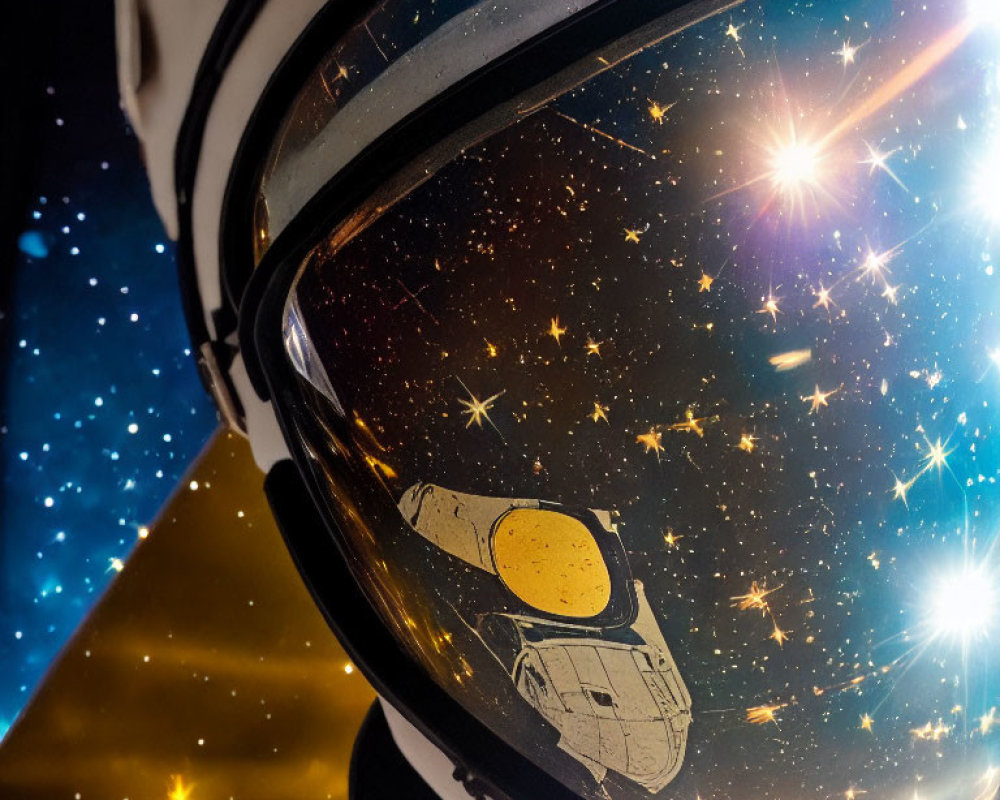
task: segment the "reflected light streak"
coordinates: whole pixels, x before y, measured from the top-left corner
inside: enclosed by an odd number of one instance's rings
[[[974,800],[995,800],[1000,793],[1000,768],[990,766],[985,771],[978,783],[979,791]]]
[[[763,205],[762,214],[778,195],[783,195],[791,207],[801,209],[806,189],[816,195],[823,187],[822,163],[836,142],[852,129],[896,99],[924,77],[956,50],[985,18],[982,13],[970,11],[970,15],[945,33],[918,54],[887,81],[848,112],[820,140],[808,141],[799,138],[793,124],[788,139],[781,138],[769,148],[769,170],[737,186],[708,197],[708,203],[747,188],[763,180],[770,180],[773,196]],[[872,170],[882,169],[902,187],[906,188],[885,164],[891,153],[882,153],[870,147],[868,163]],[[1000,10],[993,11],[996,0],[976,0],[993,13],[1000,17]],[[1000,174],[1000,157],[996,169]]]
[[[919,53],[895,75],[865,99],[830,130],[817,146],[819,150],[825,149],[858,124],[897,98],[924,77],[961,45],[977,24],[971,14],[968,18],[943,34],[929,46]],[[996,0],[980,0],[985,5],[993,5]]]
[[[970,0],[969,12],[965,19],[954,26],[917,54],[888,80],[844,115],[822,138],[802,140],[796,132],[794,123],[790,122],[790,134],[787,138],[778,136],[767,150],[769,155],[768,170],[738,185],[709,196],[705,202],[712,202],[765,181],[771,183],[771,195],[761,205],[758,218],[764,214],[778,197],[783,197],[788,212],[803,212],[807,190],[814,199],[821,195],[829,196],[830,176],[825,174],[824,163],[836,143],[847,133],[905,93],[954,52],[980,24],[1000,19],[1000,3],[995,0]],[[886,172],[903,190],[910,191],[887,165],[887,160],[895,151],[884,153],[868,145],[869,158],[862,162],[869,165],[871,175],[877,169]],[[983,181],[983,190],[978,193],[989,201],[989,207],[1000,219],[1000,204],[994,202],[988,188],[996,187],[997,181],[991,178]],[[848,41],[839,56],[852,60],[860,45],[852,48]],[[1000,152],[995,165],[994,176],[1000,179]]]

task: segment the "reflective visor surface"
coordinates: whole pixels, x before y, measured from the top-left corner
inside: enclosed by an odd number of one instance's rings
[[[516,748],[587,798],[994,798],[1000,785],[1000,678],[993,672],[1000,626],[995,537],[1000,518],[1000,287],[992,245],[1000,218],[1000,7],[991,2],[780,2],[741,5],[638,52],[460,154],[344,243],[321,242],[306,258],[289,303],[283,335],[312,414],[297,424],[361,584],[402,644],[458,701]]]
[[[293,215],[334,172],[341,152],[357,141],[364,141],[378,133],[381,119],[404,114],[409,101],[418,106],[420,95],[431,97],[443,87],[434,84],[447,71],[437,68],[418,76],[427,46],[435,41],[454,51],[454,42],[490,25],[491,19],[518,5],[518,0],[509,0],[486,10],[474,7],[473,0],[383,0],[340,38],[295,97],[267,155],[261,171],[254,204],[254,258],[257,263]],[[376,81],[400,70],[412,76],[404,91],[395,98]],[[563,15],[586,4],[589,0],[573,0],[561,11]]]

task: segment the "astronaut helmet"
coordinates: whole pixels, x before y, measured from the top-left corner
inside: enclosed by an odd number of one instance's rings
[[[991,0],[659,1],[389,0],[376,5],[294,0],[242,3],[135,0],[118,4],[122,99],[143,145],[156,204],[177,246],[189,323],[203,375],[225,421],[250,439],[279,528],[323,615],[382,699],[357,747],[392,741],[423,781],[396,794],[504,798],[961,798],[994,800],[1000,790],[1000,680],[989,667],[998,617],[1000,292],[993,251],[1000,214],[1000,16]],[[382,779],[356,757],[355,797],[378,796]]]

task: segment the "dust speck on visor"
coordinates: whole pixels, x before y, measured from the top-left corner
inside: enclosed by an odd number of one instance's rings
[[[297,426],[360,584],[402,645],[458,702],[519,751],[585,797],[995,799],[1000,785],[1000,678],[994,671],[1000,622],[997,533],[1000,516],[1000,286],[993,247],[1000,216],[1000,6],[986,1],[776,2],[735,7],[631,55],[467,149],[347,237],[333,230],[305,258],[287,305],[284,336],[310,419]]]

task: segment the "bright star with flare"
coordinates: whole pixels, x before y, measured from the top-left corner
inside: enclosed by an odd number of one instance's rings
[[[1000,718],[997,717],[997,711],[996,707],[991,707],[988,712],[982,715],[979,719],[979,725],[978,729],[980,734],[984,736],[989,734],[992,727],[1000,724]]]
[[[494,402],[502,396],[506,390],[501,391],[484,400],[480,400],[472,393],[461,379],[458,379],[462,387],[469,396],[469,401],[458,397],[458,402],[465,407],[461,413],[470,417],[464,427],[469,428],[474,424],[481,428],[483,419],[503,438],[489,414]]]
[[[901,149],[897,148],[887,152],[881,151],[866,142],[864,142],[870,156],[859,163],[869,165],[869,175],[873,175],[876,170],[880,170],[886,174],[898,185],[905,190],[908,191],[906,187],[888,164],[888,159]]]
[[[644,453],[655,452],[658,462],[660,458],[660,454],[664,449],[662,445],[662,433],[653,426],[648,433],[636,435],[636,442],[643,445],[645,449]]]
[[[862,276],[867,276],[873,279],[880,278],[884,281],[884,272],[889,271],[885,268],[893,254],[892,250],[879,253],[869,249],[861,267]]]
[[[757,313],[768,314],[772,317],[772,321],[776,323],[777,314],[782,313],[779,304],[780,298],[777,298],[770,294],[765,301],[763,306]]]
[[[967,566],[954,573],[942,577],[928,593],[930,626],[935,637],[956,637],[967,643],[988,633],[995,617],[997,598],[993,579],[982,566],[976,567]]]
[[[547,332],[547,334],[553,337],[559,346],[561,336],[567,332],[567,328],[563,327],[560,327],[558,315],[551,319],[550,327]]]
[[[767,705],[748,708],[746,712],[746,719],[751,724],[763,725],[769,722],[773,722],[777,723],[775,716],[775,712],[785,707],[786,704],[777,704],[773,705]]]
[[[818,413],[821,407],[825,406],[829,406],[828,399],[831,396],[839,392],[842,387],[824,392],[822,392],[817,384],[813,395],[800,398],[805,402],[810,403],[810,407],[809,414]]]
[[[857,53],[861,46],[859,45],[851,45],[849,38],[844,43],[841,49],[833,54],[838,56],[842,62],[843,66],[845,67],[849,64],[855,63]]]
[[[971,24],[975,25],[1000,24],[1000,5],[994,0],[968,0],[968,18]]]
[[[594,401],[594,409],[588,416],[596,423],[600,420],[604,421],[608,424],[610,424],[606,413],[610,408],[601,404],[597,401]]]
[[[800,136],[793,122],[789,120],[782,131],[780,127],[765,126],[767,140],[760,142],[763,168],[761,172],[743,183],[723,191],[709,199],[714,200],[731,193],[737,192],[762,182],[767,184],[769,191],[762,199],[758,214],[763,215],[771,208],[777,208],[779,214],[787,219],[798,217],[803,222],[818,209],[821,200],[835,200],[831,191],[829,150],[825,143]]]
[[[804,187],[817,184],[820,158],[816,146],[794,140],[773,151],[771,162],[771,178],[774,188],[783,194],[794,196],[801,194]]]
[[[908,481],[903,481],[896,477],[894,486],[892,490],[894,494],[894,499],[902,500],[903,504],[908,508],[907,493],[917,479],[913,478]]]
[[[813,294],[817,297],[817,301],[814,303],[813,308],[822,307],[824,310],[829,311],[829,307],[833,302],[830,296],[830,289],[823,287],[821,282],[818,292],[814,290]]]
[[[976,210],[989,221],[995,223],[1000,223],[1000,202],[996,188],[1000,179],[1000,140],[989,148],[988,152],[974,159],[971,166],[971,184],[970,199]],[[997,3],[997,13],[1000,14],[1000,3]]]
[[[942,444],[939,437],[936,442],[932,444],[928,440],[928,453],[925,457],[925,469],[936,467],[940,470],[947,465],[947,457],[953,451],[949,450],[945,450],[947,443]]]

